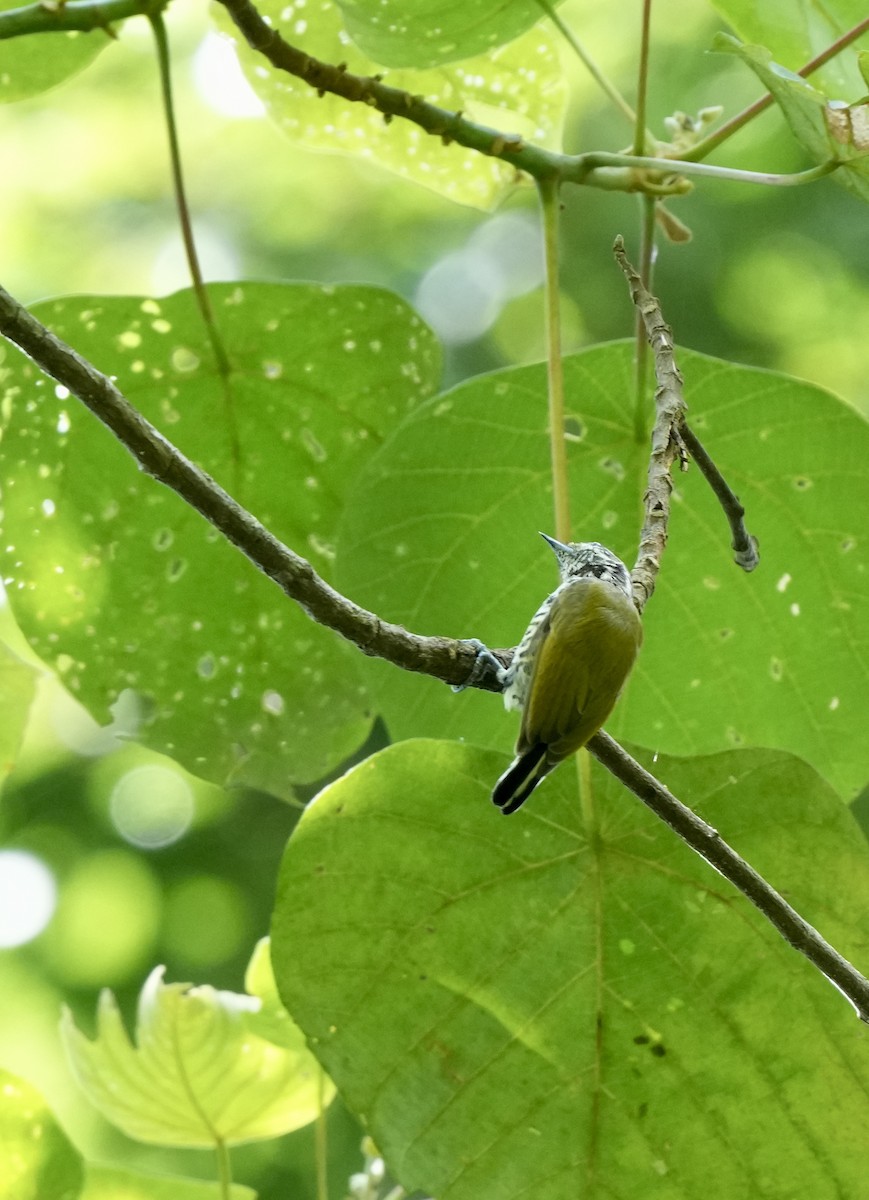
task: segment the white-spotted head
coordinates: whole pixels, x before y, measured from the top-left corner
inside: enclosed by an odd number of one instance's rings
[[[584,578],[597,578],[615,587],[628,597],[632,597],[630,574],[624,563],[606,547],[597,542],[575,543],[562,543],[541,532],[541,534],[556,554],[562,583]]]

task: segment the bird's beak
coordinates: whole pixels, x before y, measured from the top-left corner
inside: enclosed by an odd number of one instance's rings
[[[540,530],[540,535],[550,546],[556,554],[561,553],[568,552],[569,548],[564,544],[544,533]]]

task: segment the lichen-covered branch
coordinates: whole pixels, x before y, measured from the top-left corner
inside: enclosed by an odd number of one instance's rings
[[[676,364],[672,331],[664,320],[659,301],[647,290],[626,255],[623,239],[619,236],[614,243],[614,255],[628,282],[632,299],[641,317],[654,358],[657,386],[655,398],[656,411],[644,504],[645,513],[636,563],[631,574],[635,600],[641,611],[653,593],[668,535],[673,463],[678,459],[684,470],[690,455],[716,495],[731,527],[735,562],[745,570],[753,570],[759,562],[758,542],[745,528],[743,508],[704,448],[687,424],[682,377]]]

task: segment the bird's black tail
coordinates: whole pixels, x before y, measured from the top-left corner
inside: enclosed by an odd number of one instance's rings
[[[510,766],[498,780],[493,790],[492,797],[493,803],[501,809],[503,815],[510,815],[519,809],[550,769],[545,760],[547,745],[543,743],[537,743],[515,759]]]

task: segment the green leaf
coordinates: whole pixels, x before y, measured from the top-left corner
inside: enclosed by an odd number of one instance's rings
[[[357,672],[358,652],[312,621],[181,500],[137,471],[130,456],[92,415],[47,382],[24,356],[10,351],[0,403],[6,426],[0,450],[5,512],[2,566],[15,615],[34,648],[99,719],[127,687],[148,698],[143,740],[200,774],[221,782],[251,754],[257,778],[289,782],[318,779],[361,744],[372,715]],[[161,300],[97,297],[60,300],[34,306],[36,315],[118,382],[131,403],[327,578],[331,572],[337,519],[347,487],[364,461],[412,406],[432,392],[439,374],[439,352],[433,336],[406,304],[393,294],[370,287],[240,284],[208,289],[234,371],[224,392],[190,290]]]
[[[50,89],[88,65],[102,49],[111,44],[111,40],[104,31],[99,30],[88,35],[75,32],[41,33],[0,41],[0,102],[17,101]],[[23,8],[21,0],[0,0],[0,18],[4,11]]]
[[[248,1028],[260,1037],[281,1047],[298,1058],[299,1071],[307,1076],[315,1075],[320,1078],[319,1104],[323,1109],[329,1106],[335,1095],[334,1085],[325,1075],[307,1047],[304,1034],[294,1022],[280,999],[271,963],[269,938],[263,938],[257,943],[246,973],[245,984],[247,992],[259,1000],[260,1004],[256,1010],[244,1013]]]
[[[677,478],[669,540],[655,594],[644,615],[645,645],[608,728],[616,735],[670,754],[697,754],[746,745],[772,746],[801,754],[847,797],[869,776],[869,742],[864,734],[869,686],[869,477],[869,424],[832,394],[786,376],[732,365],[680,349],[691,424],[747,509],[747,526],[760,538],[760,568],[748,576],[733,564],[729,528],[709,488],[695,468]],[[555,561],[536,531],[553,531],[545,365],[481,376],[423,405],[410,416],[363,472],[348,501],[339,540],[337,585],[357,601],[417,632],[480,638],[492,648],[516,645],[535,609],[557,582]],[[603,541],[630,564],[635,554],[649,451],[634,435],[632,344],[616,343],[592,348],[565,359],[567,449],[575,539]],[[393,738],[424,736],[454,737],[507,750],[516,736],[517,722],[497,697],[470,689],[458,697],[442,684],[372,660],[364,665]]]
[[[712,0],[712,5],[728,22],[742,40],[769,47],[776,60],[796,70],[826,50],[845,33],[866,17],[864,0],[826,0],[822,6],[811,0]],[[853,51],[845,50],[812,76],[815,81],[824,80],[824,86],[851,87],[856,78],[852,63]]]
[[[297,144],[315,150],[337,151],[373,161],[404,178],[420,183],[459,203],[490,209],[516,184],[516,171],[508,164],[430,135],[408,121],[397,118],[387,125],[381,115],[363,103],[353,103],[328,93],[321,97],[305,82],[273,67],[236,38],[240,60],[250,82],[281,129]],[[552,148],[559,148],[567,98],[554,34],[537,29],[487,56],[428,71],[389,70],[384,82],[453,112],[460,110],[467,118]],[[383,73],[350,42],[333,0],[266,0],[256,8],[294,46],[328,63],[344,62],[352,73],[366,76]],[[220,26],[232,34],[228,19],[218,12]]]
[[[135,1047],[129,1040],[112,993],[104,989],[99,1000],[97,1037],[91,1042],[75,1027],[70,1012],[65,1009],[60,1031],[73,1069],[89,1099],[107,1119],[136,1140],[170,1146],[214,1146],[217,1138],[228,1144],[275,1137],[308,1124],[318,1116],[319,1071],[310,1055],[291,1053],[249,1032],[244,1015],[257,1009],[258,1002],[250,997],[202,986],[162,983],[163,967],[153,970],[139,996]]]
[[[223,1194],[219,1183],[174,1176],[160,1175],[127,1170],[122,1168],[91,1164],[87,1167],[85,1187],[81,1195],[81,1200],[223,1200]],[[256,1191],[243,1185],[232,1184],[230,1194],[231,1200],[256,1200]]]
[[[507,5],[501,0],[427,0],[338,0],[349,33],[365,53],[378,62],[392,66],[428,67],[487,53],[526,32],[541,21],[545,11],[536,0],[513,0]]]
[[[770,52],[762,46],[743,45],[728,35],[720,34],[715,38],[714,49],[736,55],[750,67],[776,99],[795,137],[818,165],[837,159],[843,163],[833,174],[834,179],[860,198],[869,201],[869,137],[866,133],[865,103],[850,106],[841,101],[831,100],[807,81],[772,60]]]
[[[81,1158],[56,1121],[41,1095],[28,1083],[0,1068],[0,1200],[73,1200],[80,1195],[83,1173]]]
[[[34,665],[23,660],[4,643],[0,642],[0,784],[15,765],[35,695],[40,671]]]
[[[593,807],[599,827],[591,838],[584,827],[572,763],[555,772],[520,816],[504,821],[488,799],[504,757],[454,743],[419,741],[392,746],[320,793],[292,835],[282,867],[272,934],[275,972],[285,1002],[351,1106],[360,1113],[399,1181],[445,1200],[576,1200],[577,1196],[704,1197],[713,1178],[716,1196],[823,1200],[860,1195],[866,1179],[862,1155],[869,1054],[850,1005],[755,910],[602,770],[595,767],[586,807]],[[659,758],[654,769],[798,906],[841,951],[866,965],[869,943],[861,922],[869,901],[869,852],[845,807],[809,766],[780,752],[734,751],[694,761]]]

